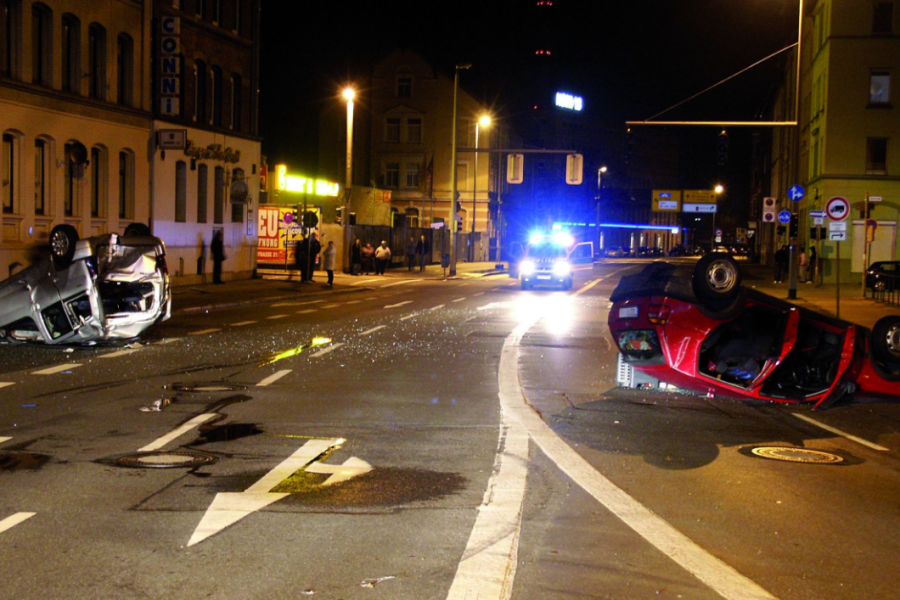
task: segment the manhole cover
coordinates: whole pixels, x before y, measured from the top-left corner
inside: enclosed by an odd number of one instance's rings
[[[825,464],[833,464],[842,462],[844,459],[840,456],[825,452],[801,448],[791,447],[756,447],[751,450],[751,453],[759,457],[790,462]]]
[[[177,383],[172,385],[171,389],[181,392],[208,393],[217,393],[239,391],[247,390],[247,386],[242,385],[223,382],[203,382],[201,383]]]
[[[145,452],[128,455],[116,459],[116,464],[120,466],[143,468],[189,468],[215,463],[216,458],[207,454],[185,450],[179,450],[168,452]]]

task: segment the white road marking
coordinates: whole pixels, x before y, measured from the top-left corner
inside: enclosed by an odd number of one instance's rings
[[[267,317],[268,320],[272,320],[279,319],[289,316],[286,314],[277,314],[279,315],[275,315]]]
[[[0,382],[0,388],[1,388],[14,385],[16,383],[14,382]]]
[[[324,440],[310,440],[243,493],[218,493],[193,533],[187,545],[191,546],[202,541],[237,522],[246,516],[288,495],[287,493],[274,493],[268,492],[295,472],[303,468],[330,449],[342,443],[342,439],[328,439]]]
[[[303,309],[305,310],[297,311],[296,314],[305,314],[317,312],[317,309]]]
[[[319,462],[313,462],[306,467],[305,471],[318,474],[330,474],[331,476],[320,485],[327,486],[346,481],[354,477],[370,472],[372,468],[370,464],[356,457],[351,457],[340,465],[332,465]]]
[[[4,443],[12,439],[11,437],[0,437],[0,444]]]
[[[442,304],[440,305],[438,305],[427,310],[433,311],[438,310],[444,307],[446,305]]]
[[[319,308],[323,309],[328,309],[335,308],[341,305],[339,304],[341,303],[337,303],[333,304],[330,304],[324,305]]]
[[[82,366],[82,364],[74,363],[66,364],[58,365],[41,370],[35,371],[31,373],[34,375],[50,375],[77,368]]]
[[[168,443],[173,440],[217,415],[214,413],[205,413],[195,417],[166,435],[159,438],[150,444],[138,449],[139,452],[147,452],[160,449]]]
[[[139,351],[139,348],[134,348],[130,349],[126,349],[106,354],[101,355],[97,358],[114,358],[123,356],[131,354]]]
[[[347,304],[355,304],[363,302],[360,300],[352,300],[354,301],[349,301],[345,303]]]
[[[258,387],[262,387],[267,386],[273,383],[291,372],[292,370],[289,369],[285,370],[281,370],[265,378],[255,385]]]
[[[418,313],[411,313],[411,314],[404,317],[402,317],[398,320],[402,321],[410,319],[418,315]]]
[[[519,382],[518,365],[519,345],[524,335],[543,315],[537,314],[520,323],[504,342],[498,375],[501,407],[501,430],[510,425],[510,434],[515,434],[514,425],[518,424],[552,461],[577,484],[642,537],[727,600],[776,600],[769,592],[702,548],[602,475],[548,426],[528,402]],[[517,559],[517,545],[521,515],[519,511],[514,523],[493,518],[494,511],[482,506],[447,599],[488,598],[506,599],[512,587]],[[495,548],[477,544],[479,540],[498,541],[501,534],[488,535],[495,530],[501,530],[510,541],[508,547]],[[506,514],[516,506],[520,512],[525,495],[523,482],[522,498],[505,498],[506,502],[515,506],[507,508]]]
[[[406,279],[408,280],[403,280],[396,282],[390,283],[379,287],[384,288],[385,288],[402,285],[404,284],[411,283],[419,281],[420,280],[414,279]]]
[[[283,302],[275,303],[270,306],[274,307],[288,307],[299,306],[305,304],[304,302],[291,301],[289,302]]]
[[[480,292],[473,294],[472,297],[478,297],[484,294],[484,292]]]
[[[461,297],[452,301],[453,303],[462,301],[466,299],[466,297]]]
[[[297,306],[307,305],[312,304],[323,303],[326,301],[322,299],[318,299],[320,300],[316,300],[301,302],[297,303]]]
[[[335,350],[344,345],[344,343],[334,343],[317,351],[314,353],[310,354],[310,358],[317,358],[329,353]]]
[[[486,305],[475,308],[479,311],[493,309],[506,308],[509,306],[509,302],[493,302]]]
[[[890,449],[848,433],[820,422],[803,414],[791,413],[796,417],[804,421],[814,425],[820,428],[875,450],[888,452]]]
[[[34,516],[37,513],[31,512],[20,512],[0,521],[0,534]]]
[[[408,304],[412,303],[412,301],[404,301],[399,303],[390,305],[386,305],[385,304],[384,309],[389,309],[399,307]]]
[[[368,283],[374,282],[381,281],[381,279],[368,279],[370,280],[366,280],[353,283],[351,286],[356,286]]]
[[[216,332],[220,332],[222,330],[219,328],[212,328],[208,329],[191,332],[189,332],[189,335],[194,335],[194,336],[207,334]]]
[[[386,327],[385,325],[381,325],[367,330],[362,332],[357,335],[361,336],[366,336],[377,331]]]
[[[240,327],[248,325],[257,323],[257,321],[251,321],[253,320],[249,321],[244,321],[236,323],[234,323],[230,326],[236,327]]]
[[[154,345],[167,345],[176,342],[180,341],[182,338],[167,338],[154,343]]]

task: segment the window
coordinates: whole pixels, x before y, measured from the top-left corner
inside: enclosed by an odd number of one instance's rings
[[[76,162],[76,143],[66,143],[64,150],[64,202],[63,204],[65,216],[74,216],[79,206],[80,187],[77,182],[83,177],[84,166],[83,162]],[[83,160],[83,147],[79,146],[79,161]]]
[[[225,177],[224,168],[217,166],[214,172],[214,224],[220,224],[224,222],[224,204],[225,182]]]
[[[119,218],[125,219],[129,219],[133,218],[134,194],[134,168],[133,155],[127,151],[120,151],[119,156],[118,185],[118,212]]]
[[[412,95],[412,76],[398,76],[397,81],[397,97],[402,98],[410,98]]]
[[[197,223],[206,223],[208,208],[207,204],[208,192],[208,167],[204,164],[198,165],[197,211]]]
[[[419,227],[419,210],[415,208],[406,208],[406,221],[407,227],[414,228]]]
[[[105,215],[104,199],[106,195],[106,166],[105,153],[102,148],[96,147],[91,148],[91,190],[90,213],[91,217],[97,218]]]
[[[17,70],[16,68],[18,45],[19,18],[20,0],[0,0],[0,46],[0,76],[14,76]]]
[[[0,160],[2,160],[2,213],[13,213],[15,206],[15,188],[16,184],[15,175],[15,138],[10,134],[3,134],[2,141],[2,156],[0,156]]]
[[[240,35],[242,32],[242,4],[241,0],[234,0],[234,24],[233,31]]]
[[[890,73],[886,71],[871,71],[870,78],[869,105],[884,105],[890,103]]]
[[[221,0],[212,0],[212,20],[214,24],[218,25],[221,21]]]
[[[204,0],[195,0],[195,12],[196,16],[202,19],[204,15]]]
[[[873,23],[872,30],[873,34],[891,34],[893,30],[893,0],[888,1],[876,0],[873,4]]]
[[[420,167],[419,163],[406,163],[406,188],[418,188],[419,182],[419,175]]]
[[[384,186],[388,188],[397,188],[399,184],[399,163],[388,163],[385,165]]]
[[[411,118],[407,120],[407,142],[412,143],[421,143],[422,139],[422,118]]]
[[[117,102],[121,105],[130,106],[133,102],[133,74],[134,70],[133,63],[133,50],[134,46],[132,38],[126,34],[120,34],[117,38]]]
[[[400,142],[400,126],[401,120],[398,118],[386,118],[385,137],[385,142]]]
[[[211,69],[211,75],[212,81],[211,90],[212,124],[215,126],[221,126],[222,124],[222,73],[220,67],[214,66]]]
[[[243,202],[235,202],[233,201],[231,205],[232,215],[232,223],[244,223],[244,206]],[[244,180],[244,171],[240,168],[236,168],[232,170],[232,176],[231,178],[232,182]]]
[[[206,122],[206,65],[203,61],[197,60],[194,65],[194,120],[198,122]]]
[[[236,131],[240,131],[242,122],[242,83],[241,76],[234,73],[231,77],[231,98],[230,107],[231,113],[230,128]]]
[[[867,138],[867,145],[866,174],[876,174],[887,175],[886,163],[887,155],[887,138]]]
[[[33,4],[32,9],[32,82],[39,85],[48,86],[52,85],[51,67],[52,63],[52,11],[46,6],[42,4]]]
[[[34,211],[36,215],[41,215],[45,214],[46,206],[46,195],[47,166],[48,154],[47,149],[48,143],[42,139],[36,139],[34,156],[35,160],[34,167],[34,174],[35,178],[34,189]]]
[[[97,24],[93,24],[89,26],[88,62],[90,91],[90,97],[99,100],[105,99],[106,95],[106,33],[104,28]]]
[[[175,222],[186,222],[186,196],[187,176],[186,163],[183,161],[176,162],[175,195]]]
[[[80,21],[72,15],[63,15],[62,24],[61,58],[62,72],[62,89],[67,92],[81,93],[80,50]]]

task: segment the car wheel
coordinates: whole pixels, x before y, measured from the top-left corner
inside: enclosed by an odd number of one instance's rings
[[[737,262],[730,256],[719,253],[710,253],[703,256],[697,263],[694,268],[692,281],[695,294],[701,302],[718,302],[731,299],[737,296],[741,288],[742,277]]]
[[[886,291],[886,285],[884,281],[876,281],[873,287],[874,291],[878,292],[882,292]]]
[[[139,222],[134,222],[127,226],[124,232],[124,237],[129,237],[133,236],[144,237],[153,236],[149,226]]]
[[[79,238],[77,231],[73,226],[66,224],[61,224],[54,227],[51,231],[49,238],[51,252],[55,264],[58,269],[64,269],[68,267],[71,262],[75,252],[76,243]]]
[[[880,319],[873,328],[871,335],[871,341],[874,357],[879,361],[884,363],[893,370],[900,369],[900,316],[887,316]]]

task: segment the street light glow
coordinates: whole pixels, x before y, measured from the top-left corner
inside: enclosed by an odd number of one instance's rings
[[[478,124],[482,127],[488,127],[491,123],[491,117],[487,115],[484,115],[479,118]]]
[[[348,87],[343,90],[342,95],[346,101],[353,101],[355,98],[355,90],[352,88]]]
[[[717,184],[714,189],[715,193],[717,194],[721,194],[724,192],[724,188],[721,184]]]

